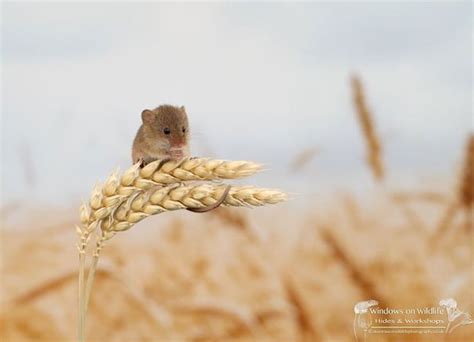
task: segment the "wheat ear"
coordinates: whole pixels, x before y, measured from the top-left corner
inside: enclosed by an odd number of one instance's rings
[[[118,170],[114,171],[103,184],[96,184],[91,194],[88,207],[84,202],[80,208],[80,217],[82,225],[78,230],[81,242],[78,247],[80,255],[84,252],[85,247],[90,236],[101,221],[108,217],[113,211],[127,199],[143,190],[147,190],[154,187],[189,181],[198,181],[205,180],[209,181],[221,179],[237,179],[252,175],[261,170],[262,165],[248,161],[235,161],[213,160],[205,158],[186,158],[181,160],[157,160],[140,169],[139,163],[132,166],[120,176]]]
[[[88,224],[105,218],[126,199],[138,190],[147,190],[158,185],[166,185],[183,182],[192,181],[209,181],[223,179],[236,179],[250,176],[261,170],[262,166],[256,163],[247,161],[235,161],[213,160],[202,158],[187,158],[180,160],[158,160],[150,163],[141,169],[138,163],[134,165],[123,173],[120,178],[118,170],[114,171],[104,183],[103,185],[98,184],[93,191],[89,202],[91,210],[84,216]]]
[[[384,177],[384,169],[382,159],[382,149],[380,140],[377,135],[373,118],[373,116],[366,102],[364,91],[361,80],[357,75],[352,75],[351,80],[354,107],[367,145],[367,161],[372,171],[375,181],[382,181]]]
[[[119,206],[109,220],[102,220],[101,229],[108,233],[128,230],[135,224],[149,216],[173,210],[186,209],[195,209],[207,207],[212,205],[220,199],[227,187],[225,184],[219,185],[208,183],[192,185],[181,184],[151,189],[146,192],[140,192],[133,196]],[[286,194],[276,190],[252,187],[231,187],[229,192],[221,205],[230,206],[261,206],[267,204],[275,204],[283,201],[287,199]]]
[[[93,189],[88,207],[84,202],[80,207],[80,217],[82,226],[76,228],[79,236],[79,316],[78,331],[79,341],[85,341],[85,321],[89,300],[100,254],[105,242],[109,240],[118,232],[130,229],[133,225],[149,216],[172,210],[202,208],[216,203],[228,188],[224,185],[217,185],[211,182],[218,179],[232,179],[245,177],[253,174],[262,169],[260,165],[252,162],[244,161],[233,161],[211,160],[203,158],[190,158],[177,161],[173,160],[153,162],[141,169],[137,163],[120,176],[118,170],[113,172],[103,185],[99,184]],[[277,190],[266,189],[251,187],[231,187],[222,204],[230,206],[259,206],[281,202],[287,199],[286,194]],[[93,254],[91,267],[87,275],[87,281],[84,285],[85,251],[91,235],[99,227],[101,228],[96,238],[96,247]],[[194,182],[191,186],[188,182]]]

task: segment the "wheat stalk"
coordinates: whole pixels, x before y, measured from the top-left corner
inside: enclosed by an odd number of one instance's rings
[[[353,95],[353,101],[357,116],[359,122],[364,135],[367,147],[367,161],[372,171],[374,177],[376,181],[382,181],[384,177],[384,169],[382,159],[382,149],[380,141],[376,133],[373,115],[367,105],[365,98],[364,90],[360,78],[354,74],[351,78],[352,91]]]
[[[100,254],[105,242],[111,239],[116,233],[130,229],[137,223],[149,216],[173,210],[186,209],[197,209],[207,207],[216,203],[225,195],[222,205],[231,206],[244,206],[248,207],[279,203],[288,199],[282,191],[252,187],[233,187],[211,183],[215,180],[241,178],[254,174],[262,168],[259,164],[246,161],[226,161],[201,158],[188,158],[181,160],[163,160],[153,162],[141,169],[137,163],[120,176],[118,170],[114,171],[104,184],[97,184],[94,188],[87,206],[84,202],[80,207],[80,218],[82,225],[76,227],[79,238],[79,312],[78,331],[79,341],[85,341],[85,320],[90,296]],[[84,284],[84,274],[86,249],[92,234],[99,227],[101,228],[96,238],[96,244],[87,278],[86,284]]]

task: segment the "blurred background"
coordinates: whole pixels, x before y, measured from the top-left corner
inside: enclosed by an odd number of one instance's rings
[[[316,182],[326,183],[326,177],[355,183],[363,176],[363,146],[351,106],[349,74],[356,71],[364,78],[380,134],[384,138],[387,162],[396,176],[429,173],[431,177],[448,175],[460,157],[459,150],[471,126],[472,104],[472,11],[470,3],[425,2],[421,3],[322,3],[297,4],[247,4],[93,3],[7,3],[3,5],[3,59],[2,154],[3,170],[2,185],[4,200],[27,196],[50,201],[72,199],[85,194],[98,177],[117,165],[125,167],[130,164],[131,143],[140,123],[140,111],[165,103],[185,105],[189,113],[193,135],[192,150],[195,155],[215,155],[221,158],[258,160],[272,166],[264,177],[277,176],[284,181],[290,177],[279,173],[298,153],[310,146],[320,146]]]
[[[441,298],[452,296],[467,311],[474,313],[472,258],[472,127],[472,36],[472,2],[166,3],[53,3],[2,3],[1,211],[2,227],[1,333],[7,341],[35,339],[70,340],[75,338],[77,261],[74,226],[81,198],[87,198],[96,181],[104,180],[115,167],[129,168],[132,141],[140,124],[140,111],[166,103],[186,106],[190,120],[193,155],[235,160],[253,160],[266,164],[266,171],[242,183],[285,189],[293,195],[290,203],[254,210],[218,210],[202,215],[178,212],[153,217],[115,239],[105,248],[91,307],[87,336],[100,340],[207,340],[245,338],[321,341],[352,340],[353,305],[360,300],[377,299],[386,306],[436,305]],[[371,337],[375,340],[411,341],[432,340],[434,336],[402,335]],[[466,342],[474,336],[472,325],[460,328],[449,338]]]

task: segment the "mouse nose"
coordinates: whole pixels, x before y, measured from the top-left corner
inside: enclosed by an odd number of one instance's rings
[[[175,149],[184,148],[186,146],[185,142],[182,140],[177,140],[172,143],[172,148],[177,148]]]

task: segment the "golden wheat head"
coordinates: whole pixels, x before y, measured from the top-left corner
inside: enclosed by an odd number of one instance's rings
[[[83,203],[80,208],[80,216],[82,227],[76,228],[80,237],[79,250],[83,252],[90,236],[97,227],[102,228],[102,237],[104,241],[110,239],[117,232],[130,229],[133,225],[149,216],[172,210],[185,209],[199,209],[213,205],[222,197],[227,187],[223,184],[216,184],[212,182],[221,179],[235,179],[252,175],[261,169],[261,164],[245,161],[232,161],[214,160],[202,158],[188,158],[181,160],[158,160],[147,165],[143,169],[137,163],[120,175],[118,170],[114,171],[103,184],[97,184],[92,191],[88,205]],[[287,199],[286,194],[280,191],[246,186],[248,187],[231,187],[222,204],[226,206],[259,206],[281,202]]]
[[[169,211],[183,209],[198,209],[213,205],[222,197],[227,187],[226,185],[218,185],[209,183],[191,185],[181,184],[170,186],[161,187],[150,191],[138,193],[125,202],[121,204],[109,219],[102,221],[101,227],[104,232],[115,232],[127,230],[140,221],[152,215],[158,214]],[[225,206],[232,206],[241,207],[262,206],[266,204],[275,204],[286,200],[287,196],[283,192],[276,190],[252,187],[231,187],[222,204]]]
[[[360,123],[362,131],[366,141],[367,149],[367,161],[372,171],[374,178],[378,181],[383,180],[384,176],[384,169],[382,161],[382,149],[380,141],[376,133],[373,116],[366,102],[364,91],[361,80],[358,76],[353,75],[351,78],[352,91],[353,95],[353,101],[359,123]]]
[[[114,171],[103,184],[97,184],[92,193],[89,202],[89,209],[84,203],[81,207],[81,220],[82,224],[87,226],[91,225],[94,221],[104,219],[110,215],[116,208],[132,195],[141,190],[144,191],[154,187],[192,181],[212,181],[222,179],[236,179],[246,177],[252,175],[261,170],[262,165],[248,161],[234,161],[214,160],[203,158],[188,158],[180,160],[170,160],[166,161],[160,160],[155,161],[141,168],[138,162],[127,170],[120,176],[118,170]]]

